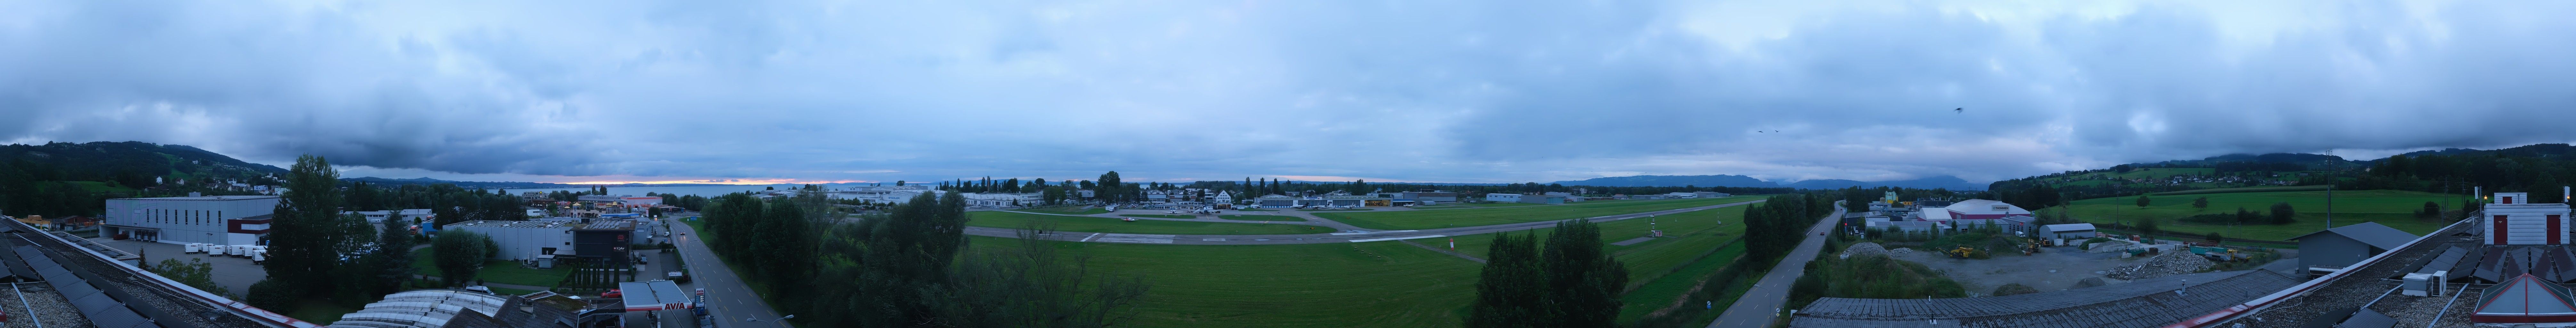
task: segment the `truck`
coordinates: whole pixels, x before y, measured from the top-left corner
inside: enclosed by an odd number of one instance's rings
[[[666,273],[666,278],[677,283],[689,283],[691,280],[689,276],[683,271],[671,271]]]

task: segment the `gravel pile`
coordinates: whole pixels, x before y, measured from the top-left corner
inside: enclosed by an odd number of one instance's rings
[[[2108,271],[2105,275],[2113,279],[2132,280],[2165,276],[2177,274],[2194,273],[2209,269],[2216,264],[2207,259],[2187,252],[2169,252],[2147,260],[2142,264],[2118,267]]]
[[[1850,258],[1856,256],[1888,256],[1890,251],[1879,244],[1870,242],[1861,242],[1849,246],[1840,254],[1842,258]]]

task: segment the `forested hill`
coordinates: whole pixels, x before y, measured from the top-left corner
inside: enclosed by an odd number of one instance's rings
[[[2354,190],[2390,189],[2446,193],[2465,193],[2469,187],[2486,187],[2488,191],[2531,192],[2534,199],[2554,200],[2563,198],[2558,187],[2576,182],[2576,147],[2565,144],[2536,144],[2502,149],[2486,150],[2458,148],[2412,152],[2378,159],[2352,160],[2330,155],[2304,154],[2221,155],[2202,159],[2116,165],[2105,169],[2066,172],[1994,182],[1990,187],[1998,199],[2031,209],[2084,199],[2127,196],[2155,192],[2268,185],[2336,185],[2335,189]]]
[[[188,192],[211,194],[245,194],[249,193],[219,182],[231,181],[254,185],[278,185],[273,175],[287,171],[273,166],[250,163],[193,147],[128,141],[76,143],[56,142],[37,145],[19,144],[0,145],[0,213],[11,215],[94,215],[103,198],[179,195]]]

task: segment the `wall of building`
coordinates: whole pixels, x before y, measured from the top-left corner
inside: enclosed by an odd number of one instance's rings
[[[234,237],[231,220],[270,214],[281,198],[270,196],[225,196],[221,200],[214,197],[190,197],[183,199],[157,199],[145,198],[111,199],[105,201],[105,212],[103,224],[112,225],[102,232],[104,237],[113,238],[117,235],[125,235],[131,238],[145,238],[136,233],[156,229],[158,234],[145,239],[174,244],[204,243],[233,245],[255,243],[258,234],[243,234]],[[148,229],[129,229],[115,226],[143,227]]]
[[[538,223],[513,223],[517,225],[527,225],[527,227],[507,227],[479,222],[494,222],[492,221],[470,221],[446,225],[443,231],[468,231],[484,235],[492,239],[501,248],[491,259],[508,260],[524,260],[533,259],[552,250],[568,248],[570,227],[558,222],[550,227],[543,227]]]

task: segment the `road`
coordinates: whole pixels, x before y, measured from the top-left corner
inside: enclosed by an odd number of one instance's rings
[[[1442,237],[1523,230],[1553,226],[1556,220],[1428,230],[1363,231],[1321,234],[1275,235],[1139,235],[1079,232],[1060,232],[1043,238],[1054,240],[1092,242],[1222,245],[1295,244],[1382,241]],[[1594,222],[1604,222],[1681,213],[1759,203],[1764,199],[1734,203],[1636,213],[1591,217]],[[969,235],[1014,238],[1019,237],[1020,231],[1016,229],[981,227],[968,227],[965,233]],[[1252,221],[1223,220],[1136,218],[1142,220],[1160,220],[1247,223]],[[1114,218],[1113,214],[1096,215],[1064,215],[1069,216]],[[1330,221],[1309,216],[1308,220]],[[1304,221],[1305,225],[1322,225]],[[1034,214],[1055,215],[1042,213],[1022,212]]]
[[[1804,265],[1816,256],[1826,238],[1817,238],[1819,233],[1830,231],[1844,214],[1844,210],[1838,201],[1833,214],[1823,218],[1800,236],[1807,236],[1804,241],[1749,290],[1707,327],[1768,327],[1787,300],[1790,287],[1796,279],[1803,275]]]
[[[690,264],[692,283],[682,284],[683,289],[703,288],[707,292],[705,305],[720,327],[788,327],[771,321],[782,316],[757,296],[747,283],[735,274],[723,260],[712,254],[691,226],[677,222],[681,218],[698,215],[694,213],[665,215],[674,218],[668,226],[677,234],[672,237],[678,247],[677,254]],[[743,322],[747,318],[756,318],[764,321],[758,322]]]

